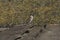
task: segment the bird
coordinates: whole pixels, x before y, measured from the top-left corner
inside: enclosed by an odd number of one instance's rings
[[[31,24],[34,18],[34,17],[31,13],[26,21],[26,24]]]
[[[30,19],[29,23],[31,23],[33,20],[33,15],[30,15]]]

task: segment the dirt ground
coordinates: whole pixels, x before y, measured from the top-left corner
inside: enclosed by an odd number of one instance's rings
[[[39,27],[27,25],[16,26],[12,28],[11,28],[8,30],[7,30],[0,32],[0,40],[60,40],[60,25],[58,24],[48,24],[46,27],[42,26],[43,27]]]

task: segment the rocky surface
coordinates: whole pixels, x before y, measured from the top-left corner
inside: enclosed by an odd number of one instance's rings
[[[33,26],[29,25],[26,25],[16,26],[12,28],[11,28],[8,30],[7,30],[0,32],[0,40],[60,40],[60,25],[58,24],[49,24],[46,26],[47,25],[37,27],[35,24],[35,26],[31,25]]]

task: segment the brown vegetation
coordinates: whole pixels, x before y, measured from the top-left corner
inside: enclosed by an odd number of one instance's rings
[[[60,23],[60,0],[8,0],[10,1],[6,0],[0,0],[0,24],[2,25],[9,24],[13,23],[11,24],[20,24],[26,22],[29,17],[29,16],[32,12],[34,14],[34,18],[33,22],[34,24],[47,23]]]

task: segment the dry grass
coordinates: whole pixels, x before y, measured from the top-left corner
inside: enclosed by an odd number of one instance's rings
[[[12,24],[10,23],[15,24],[20,24],[25,22],[29,20],[26,19],[28,19],[30,14],[33,13],[34,14],[34,18],[33,22],[34,24],[47,23],[52,23],[52,24],[56,23],[60,23],[60,0],[32,0],[34,1],[30,0],[10,0],[12,1],[4,0],[0,0],[0,22],[1,26],[3,23],[3,25],[8,24]]]

